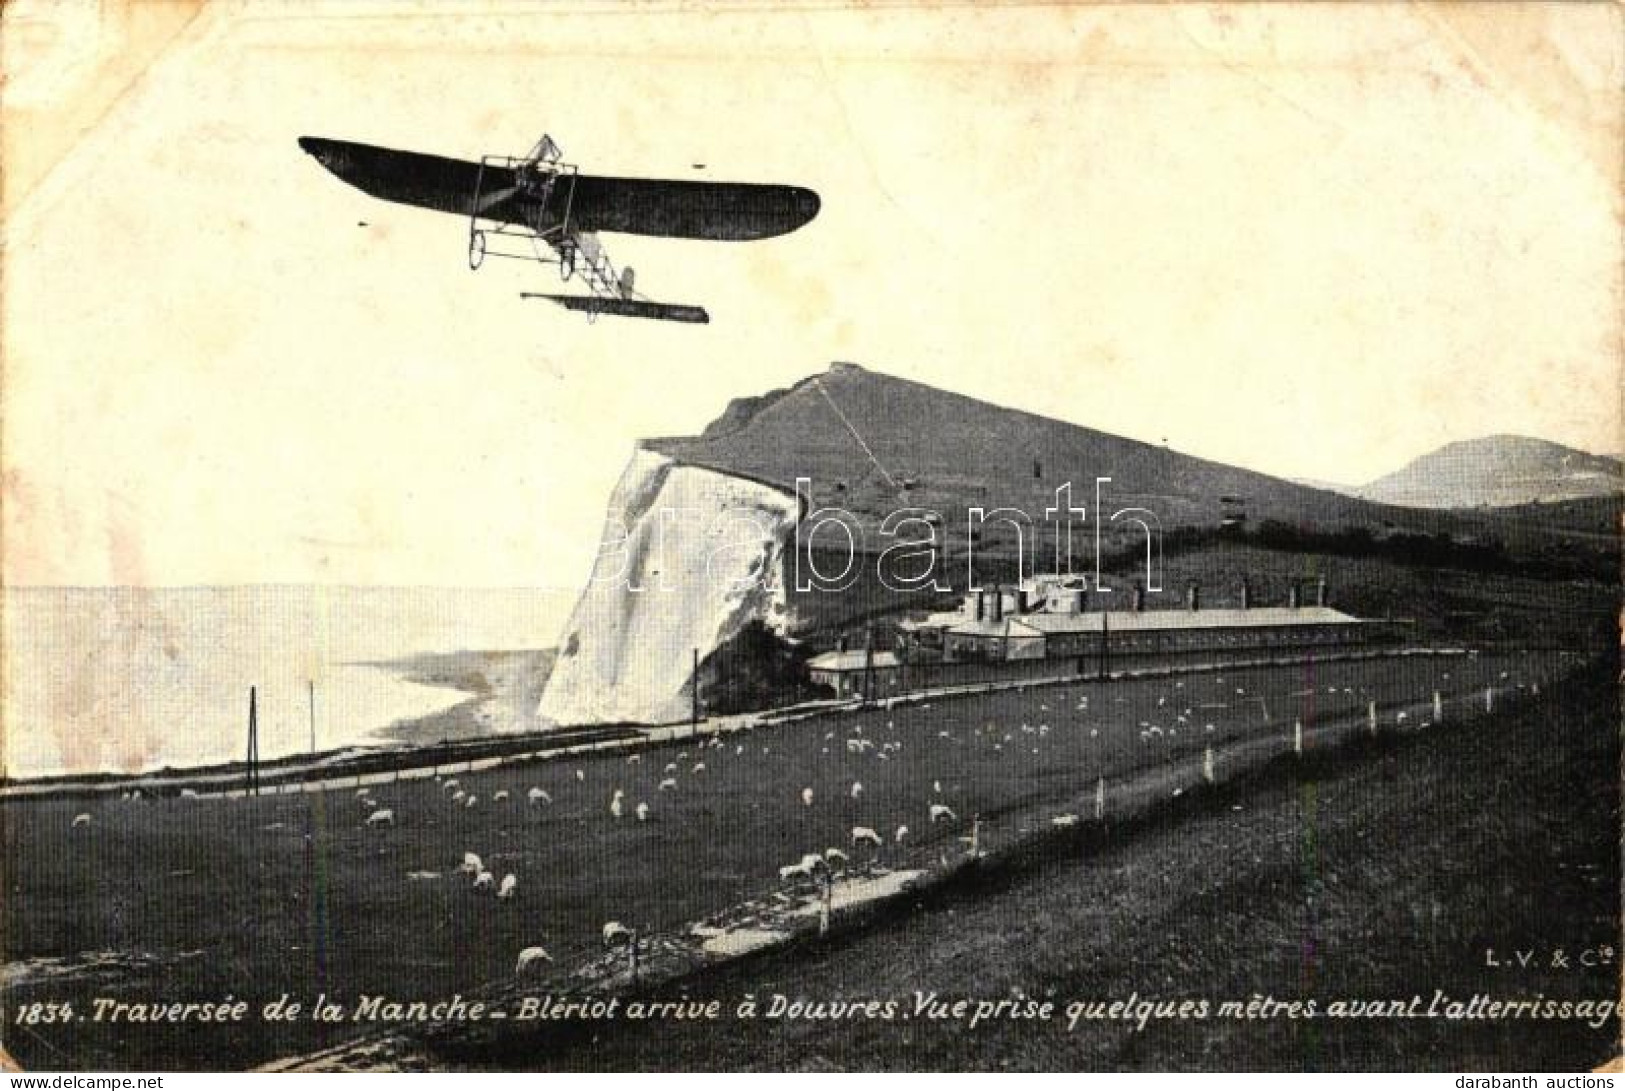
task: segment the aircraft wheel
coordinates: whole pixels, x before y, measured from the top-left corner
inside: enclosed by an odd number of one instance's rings
[[[468,261],[470,268],[476,270],[481,266],[486,254],[486,240],[484,231],[474,231],[470,237]]]
[[[561,279],[566,282],[574,275],[576,266],[576,250],[572,247],[567,247],[560,252],[560,261]]]

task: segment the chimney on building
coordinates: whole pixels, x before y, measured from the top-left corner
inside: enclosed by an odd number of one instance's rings
[[[1081,588],[1072,591],[1070,598],[1071,612],[1077,614],[1085,613],[1086,605],[1086,590]]]
[[[839,653],[844,653],[847,649],[847,640],[844,634],[837,637],[835,650]]]
[[[991,593],[992,597],[992,606],[989,621],[998,622],[1003,619],[1004,607],[1004,596],[1001,588],[996,584]]]
[[[1145,608],[1145,590],[1143,584],[1136,580],[1132,590],[1132,608],[1135,613],[1143,612]]]
[[[973,620],[979,622],[983,620],[985,616],[985,600],[986,592],[982,589],[978,589],[971,593],[969,597],[974,601]]]
[[[1299,583],[1295,580],[1290,582],[1289,587],[1289,607],[1294,610],[1301,608],[1301,589]]]
[[[1326,607],[1328,604],[1328,582],[1326,577],[1322,576],[1318,578],[1316,586],[1316,605],[1320,607]]]
[[[1192,581],[1188,584],[1187,593],[1187,606],[1190,611],[1194,612],[1200,610],[1199,584],[1196,581]]]
[[[1019,587],[1016,592],[1015,608],[1018,614],[1025,614],[1029,612],[1031,607],[1031,595],[1030,590],[1024,587]]]
[[[1248,578],[1243,575],[1240,585],[1240,609],[1245,610],[1250,609],[1251,603],[1251,597],[1250,582]]]

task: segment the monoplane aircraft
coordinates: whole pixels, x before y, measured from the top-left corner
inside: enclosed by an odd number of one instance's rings
[[[633,269],[616,270],[598,239],[600,232],[730,242],[762,239],[789,233],[811,221],[820,208],[819,196],[809,189],[789,185],[609,177],[580,174],[546,135],[523,159],[488,154],[476,162],[314,137],[300,137],[299,145],[339,178],[380,199],[468,217],[468,265],[477,270],[487,256],[529,259],[558,267],[563,280],[580,279],[588,294],[521,293],[522,297],[545,299],[592,317],[603,314],[695,323],[710,321],[703,306],[657,302],[635,291]]]

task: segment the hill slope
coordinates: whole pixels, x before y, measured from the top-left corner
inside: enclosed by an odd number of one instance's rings
[[[845,363],[784,390],[735,402],[698,437],[651,439],[644,445],[678,461],[791,487],[799,476],[811,479],[814,504],[842,507],[870,523],[903,506],[918,506],[942,512],[948,537],[963,536],[967,507],[1017,507],[1040,523],[1060,484],[1072,482],[1074,502],[1088,506],[1093,527],[1095,478],[1106,477],[1103,508],[1109,513],[1135,505],[1154,511],[1164,529],[1274,519],[1320,527],[1398,527],[1431,532],[1466,525],[1444,514],[1403,510],[1225,465],[1089,428],[993,405]]]
[[[1619,495],[1622,486],[1621,462],[1541,439],[1514,435],[1495,435],[1448,444],[1414,460],[1397,471],[1352,491],[1358,496],[1378,502],[1428,508],[1502,507],[1541,502]]]

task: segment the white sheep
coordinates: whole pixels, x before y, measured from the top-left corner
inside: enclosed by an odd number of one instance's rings
[[[493,802],[504,802],[509,800],[511,794],[506,790],[499,790],[493,794]]]
[[[957,820],[957,817],[951,809],[946,805],[933,803],[930,807],[930,817],[932,824],[942,820]]]
[[[942,788],[939,780],[933,780],[933,791],[938,794],[942,793]]]
[[[673,790],[677,789],[677,781],[672,778],[666,778],[659,783],[658,790],[662,791]]]
[[[373,811],[365,820],[367,827],[380,827],[386,825],[393,827],[395,823],[394,810],[385,808]]]
[[[530,805],[536,805],[540,803],[544,803],[551,804],[552,800],[550,794],[539,787],[532,787],[527,794]]]
[[[507,900],[513,897],[517,884],[516,876],[511,873],[507,873],[502,879],[496,896],[500,899]]]
[[[458,871],[469,874],[477,874],[485,869],[480,856],[472,852],[465,852]]]
[[[79,813],[71,821],[71,828],[87,827],[91,825],[92,821],[91,815],[87,813]]]
[[[602,930],[602,941],[605,946],[612,946],[618,944],[632,942],[635,933],[618,922],[611,921],[605,924]]]
[[[621,818],[623,813],[622,794],[618,789],[612,798],[609,807],[612,817],[617,819]]]
[[[812,806],[814,799],[814,793],[812,787],[805,787],[802,791],[801,796],[802,802],[807,806]]]
[[[634,753],[628,756],[626,760],[627,764],[640,764],[641,762],[642,755]]]
[[[585,772],[581,769],[577,769],[575,772],[576,779],[580,782],[584,782],[585,778]]]
[[[859,782],[855,781],[852,785],[850,793],[852,798],[856,799],[860,797],[864,790],[863,785]]]
[[[804,864],[799,864],[782,866],[778,870],[781,881],[788,881],[794,878],[812,878],[811,873]]]
[[[479,796],[475,795],[469,795],[466,799],[464,803],[465,808],[473,808],[477,804]]]
[[[442,791],[447,791],[456,789],[459,785],[459,781],[455,778],[449,778],[441,784]]]
[[[188,788],[180,790],[180,798],[187,799],[196,799],[198,796],[196,791]]]
[[[900,825],[897,829],[894,836],[895,842],[900,843],[909,835],[909,828],[905,825]]]
[[[473,889],[479,890],[492,888],[495,882],[495,877],[489,870],[481,870],[476,876],[473,883]]]
[[[466,794],[463,790],[458,789],[451,795],[451,801],[454,803],[460,802],[465,798]]]
[[[522,976],[534,965],[541,962],[553,962],[551,957],[541,946],[533,946],[524,949],[519,953],[515,968],[515,976]]]
[[[706,769],[706,763],[700,762],[694,765],[691,770],[691,773],[698,774]]]
[[[364,787],[357,790],[355,794],[357,799],[365,800],[369,794],[369,789]]]
[[[832,864],[838,862],[845,864],[848,860],[847,854],[838,848],[830,847],[825,850],[824,855],[826,861]]]
[[[828,865],[821,853],[809,853],[803,855],[799,865],[811,875],[822,869],[827,869]]]
[[[883,843],[882,839],[876,831],[869,827],[856,826],[851,829],[851,841],[853,845],[866,842],[876,847],[880,847]]]
[[[647,821],[649,817],[650,811],[649,805],[645,802],[640,802],[636,805],[635,812],[638,821],[643,822]]]
[[[678,768],[676,762],[668,762],[663,771],[666,774],[672,774],[676,772]]]

